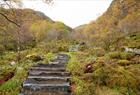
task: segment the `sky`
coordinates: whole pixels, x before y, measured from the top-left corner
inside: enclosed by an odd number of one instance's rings
[[[90,22],[95,20],[101,15],[105,12],[110,5],[112,1],[113,0],[55,0],[53,4],[54,5],[48,5],[43,2],[40,0],[23,0],[23,7],[25,8],[29,8],[33,9],[37,11],[40,11],[44,13],[53,20],[56,21],[60,21],[73,28],[83,24],[88,24]]]

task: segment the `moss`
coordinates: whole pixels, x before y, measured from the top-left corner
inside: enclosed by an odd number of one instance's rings
[[[127,60],[118,60],[118,64],[122,66],[126,66],[130,64],[131,62]]]
[[[44,62],[48,63],[50,61],[54,59],[55,59],[56,55],[55,53],[47,53],[45,56]]]
[[[1,66],[3,64],[8,64],[10,61],[15,60],[16,60],[16,53],[14,52],[5,52],[4,54],[0,55],[0,62]]]
[[[140,43],[139,45],[140,41],[140,35],[139,30],[138,32],[131,34],[130,37],[128,45],[129,48],[135,48],[139,49],[140,47]]]
[[[29,54],[31,55],[27,55],[26,58],[35,62],[42,60],[43,58],[41,55],[37,54]]]
[[[111,52],[108,54],[111,59],[119,59],[120,57],[120,53],[118,52]]]
[[[128,58],[128,60],[134,57],[134,54],[133,53],[121,52],[111,52],[107,55],[112,59],[123,59],[127,60]]]
[[[120,58],[123,59],[130,59],[134,57],[134,54],[133,53],[121,52],[120,53]]]
[[[66,69],[68,69],[66,70],[72,73],[72,75],[82,75],[84,71],[83,71],[82,67],[83,68],[81,63],[80,63],[78,59],[77,61],[77,54],[75,53],[69,53],[70,58],[71,57]]]

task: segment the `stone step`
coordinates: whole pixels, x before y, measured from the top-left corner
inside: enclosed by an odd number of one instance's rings
[[[65,59],[61,59],[57,58],[50,61],[53,62],[59,62],[65,60],[63,61],[68,61]]]
[[[49,64],[60,64],[60,62],[54,61],[55,60],[51,61],[50,60]],[[64,64],[63,63],[63,65],[64,65]]]
[[[40,64],[32,66],[33,67],[48,67],[46,68],[50,67],[48,68],[57,67],[65,67],[65,64],[59,64],[59,62],[55,63],[56,62],[52,62],[48,64]]]
[[[38,80],[42,81],[40,80],[47,80],[45,81],[52,80],[64,80],[62,81],[66,80],[65,81],[70,79],[70,77],[63,77],[51,76],[30,76],[26,77],[29,78],[30,80],[30,78]]]
[[[51,68],[49,67],[31,67],[30,71],[31,70],[42,71],[65,71],[65,67],[58,67],[60,68],[56,67]]]
[[[69,62],[67,60],[59,59],[54,59],[56,60],[52,60],[52,62],[59,62],[59,64],[67,64]]]
[[[28,78],[25,82],[24,80],[24,84],[34,83],[35,85],[35,83],[40,84],[51,84],[49,83],[53,84],[51,83],[56,84],[67,83],[69,81],[66,79],[38,79],[32,78]]]
[[[69,58],[64,57],[60,56],[59,55],[56,59],[64,60],[68,60]]]
[[[23,84],[23,90],[26,90],[35,91],[33,92],[38,91],[47,91],[51,92],[54,91],[52,92],[57,91],[61,91],[66,92],[70,91],[70,84],[68,83],[54,84],[40,84],[34,83],[36,84],[32,83],[28,83],[30,84]]]
[[[65,54],[58,54],[57,58],[53,60],[47,64],[40,64],[32,66],[30,70],[29,71],[27,79],[24,81],[22,90],[20,95],[71,95],[71,91],[70,80],[69,82],[70,78],[70,73],[66,72],[66,65],[68,62],[69,58],[70,57]]]
[[[69,56],[65,54],[58,54],[59,57],[62,57],[69,58]]]
[[[69,75],[63,75],[59,74],[55,75],[56,74],[52,75],[46,75],[44,74],[40,75],[42,74],[38,75],[30,75],[29,73],[29,78],[30,76],[33,77],[68,77],[69,79]]]
[[[48,71],[29,71],[29,76],[69,76],[71,74],[67,72],[61,72],[55,71],[51,72],[53,71],[46,72]]]
[[[28,90],[24,90],[24,93],[19,94],[22,95],[71,95],[71,93],[69,92],[57,91],[53,92],[45,91],[34,91],[36,92]]]

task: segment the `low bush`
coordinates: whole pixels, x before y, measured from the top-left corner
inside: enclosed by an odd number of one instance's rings
[[[121,52],[120,53],[120,58],[123,59],[128,59],[128,60],[132,58],[133,56],[134,58],[134,54],[133,53]]]
[[[111,59],[123,59],[128,60],[126,59],[130,60],[133,56],[134,58],[134,54],[133,53],[123,52],[111,52],[108,54]]]
[[[77,61],[77,57],[75,53],[69,53],[69,54],[71,58],[68,65],[67,66],[67,71],[68,71],[73,75],[82,75],[84,72],[82,68],[83,68],[83,66],[79,61],[78,59]]]
[[[36,62],[37,61],[43,60],[43,56],[38,54],[29,54],[31,55],[27,55],[26,58],[28,59]]]
[[[84,66],[86,65],[85,61],[87,61],[84,59],[88,59],[89,55],[90,54],[80,53],[75,53],[75,54],[71,56],[74,57],[73,61],[69,61],[71,62],[68,64],[69,71],[72,72],[73,78],[72,77],[72,82],[75,86],[75,95],[128,95],[126,94],[133,95],[138,95],[139,93],[139,88],[140,82],[139,73],[138,73],[140,68],[139,66],[135,66],[135,67],[128,64],[131,64],[131,62],[132,61],[126,60],[130,58],[131,54],[128,53],[126,54],[119,52],[115,53],[113,53],[113,57],[111,56],[112,58],[115,58],[115,60],[113,59],[113,62],[119,63],[117,64],[108,64],[108,62],[112,62],[111,61],[110,56],[98,57],[97,58],[92,66],[93,67],[93,71],[89,73],[84,73]],[[128,65],[127,67],[122,67],[125,66]],[[77,58],[78,56],[78,60]],[[136,65],[138,65],[137,63]],[[84,61],[81,61],[82,60]]]
[[[120,53],[118,52],[110,52],[109,55],[110,58],[113,59],[119,59],[120,57]]]
[[[118,64],[122,66],[126,66],[130,64],[131,62],[127,60],[118,60]]]

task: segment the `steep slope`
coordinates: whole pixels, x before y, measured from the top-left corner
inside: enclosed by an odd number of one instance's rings
[[[94,41],[95,43],[95,40],[99,42],[104,42],[102,41],[109,40],[107,38],[113,39],[113,37],[115,41],[111,43],[116,43],[119,39],[123,38],[122,36],[128,37],[136,34],[138,37],[140,30],[140,0],[113,0],[113,1],[110,6],[105,13],[96,20],[97,21],[92,22],[85,26],[85,27],[82,31],[85,38],[84,40],[90,40],[92,42]],[[140,46],[137,45],[136,48],[139,48]],[[138,38],[137,36],[136,38]],[[101,45],[100,43],[99,45]],[[135,48],[135,45],[134,46]]]
[[[20,25],[20,28],[19,28],[14,24],[7,20],[4,16],[0,15],[0,22],[3,22],[1,23],[0,24],[0,44],[1,42],[0,48],[2,52],[3,50],[4,49],[13,50],[17,49],[17,46],[19,42],[20,42],[22,48],[23,49],[27,48],[28,47],[33,47],[43,42],[46,42],[52,40],[52,41],[55,40],[59,39],[60,40],[66,38],[68,38],[69,34],[70,33],[72,29],[64,24],[65,23],[60,22],[56,22],[54,21],[48,17],[43,13],[42,12],[36,11],[29,9],[5,9],[1,8],[0,11],[2,13],[7,16],[7,18],[19,25]],[[21,40],[19,41],[19,38]],[[8,40],[5,40],[6,39]]]
[[[68,70],[71,72],[74,77],[72,81],[74,81],[74,86],[76,89],[75,91],[76,95],[139,95],[140,93],[140,77],[139,79],[140,73],[140,0],[113,0],[112,4],[110,6],[105,13],[96,20],[97,21],[92,22],[85,26],[82,26],[83,29],[79,28],[75,28],[75,34],[77,35],[73,35],[79,42],[79,37],[81,41],[86,42],[86,47],[82,46],[82,50],[74,55],[75,54],[71,55],[71,60],[68,66]]]
[[[139,10],[140,6],[140,1],[138,0],[114,0],[108,9],[102,16],[98,18],[96,22],[92,22],[90,24],[94,26],[94,23],[98,25],[95,25],[95,27],[99,27],[96,29],[101,32],[106,29],[109,30],[111,30],[113,28],[120,28],[121,30],[121,24],[125,24],[126,26],[126,23],[129,24],[133,25],[133,30],[134,29],[139,29],[138,24],[140,23],[138,23],[140,19],[140,8]],[[133,24],[137,24],[137,26],[135,26],[135,28]],[[123,30],[122,32],[127,32]],[[126,31],[128,32],[131,30]],[[128,25],[127,29],[129,27]]]
[[[97,26],[101,28],[101,32],[103,28],[104,29],[111,30],[113,27],[113,29],[116,28],[120,29],[123,32],[131,32],[129,31],[133,32],[130,29],[126,30],[124,29],[123,31],[122,27],[123,25],[127,27],[125,28],[129,28],[129,24],[131,24],[133,30],[134,29],[139,30],[138,24],[140,25],[140,23],[137,22],[139,22],[140,18],[140,1],[138,0],[114,0],[108,9],[106,13],[102,14],[104,15],[102,16],[98,19],[96,23],[99,25]],[[137,23],[137,27],[136,25]]]

